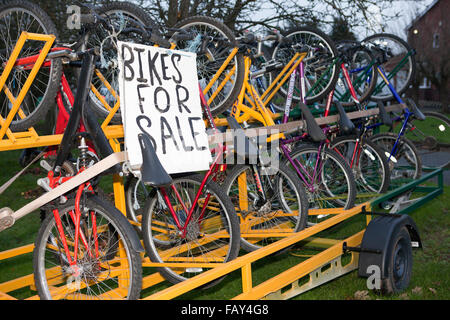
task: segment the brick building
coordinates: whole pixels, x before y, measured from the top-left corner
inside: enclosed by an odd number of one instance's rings
[[[406,30],[409,44],[416,49],[416,55],[417,71],[413,90],[413,94],[420,100],[439,101],[448,105],[450,101],[450,21],[449,17],[450,9],[450,0],[435,0],[420,14],[410,23]]]

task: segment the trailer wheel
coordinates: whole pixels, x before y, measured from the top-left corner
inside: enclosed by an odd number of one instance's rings
[[[412,248],[410,235],[405,225],[396,232],[392,234],[388,248],[389,248],[387,259],[388,266],[387,267],[387,274],[385,278],[381,280],[381,294],[395,294],[399,293],[408,287],[410,281],[412,270]]]

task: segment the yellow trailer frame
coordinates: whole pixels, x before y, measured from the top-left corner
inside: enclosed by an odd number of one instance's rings
[[[365,203],[349,210],[338,209],[327,209],[309,210],[311,215],[326,214],[334,215],[325,221],[297,233],[288,232],[280,234],[267,232],[266,236],[274,236],[283,238],[274,243],[226,263],[209,263],[201,262],[180,264],[172,262],[164,263],[155,263],[150,261],[148,257],[142,256],[142,267],[187,266],[193,266],[211,269],[193,278],[148,296],[143,299],[172,299],[211,281],[236,270],[240,269],[242,278],[242,292],[233,299],[282,299],[289,298],[331,279],[357,268],[358,254],[353,252],[351,262],[343,267],[341,258],[344,253],[343,246],[344,241],[350,246],[359,246],[365,230],[363,230],[343,240],[317,238],[315,235],[324,230],[359,214],[364,210],[370,210],[370,203]],[[33,128],[25,132],[13,132],[9,129],[9,125],[17,112],[21,112],[20,105],[45,58],[54,40],[54,36],[48,35],[39,35],[23,32],[0,78],[0,87],[5,91],[13,106],[6,119],[1,118],[0,141],[0,151],[13,150],[34,147],[56,145],[61,142],[62,135],[39,136]],[[324,251],[256,286],[253,285],[251,264],[273,253],[288,247],[303,240],[307,245],[326,247]],[[19,54],[22,47],[26,40],[37,40],[45,43],[37,62],[17,97],[13,97],[7,90],[5,83]],[[105,86],[118,98],[114,108],[109,107],[110,113],[102,125],[103,129],[115,152],[121,151],[121,145],[117,139],[123,137],[123,127],[119,125],[109,125],[110,120],[119,107],[119,98],[103,77]],[[34,288],[34,282],[33,273],[0,284],[0,299],[16,299],[10,293],[18,289],[27,287]],[[115,205],[121,212],[126,213],[123,177],[114,174],[113,181],[114,197]],[[0,252],[0,261],[31,253],[35,247],[32,243],[21,247]],[[268,134],[272,128],[281,131],[304,128],[302,120],[293,123],[261,128]],[[143,289],[149,288],[165,281],[159,273],[155,273],[143,278]],[[298,280],[309,275],[310,281],[300,286]],[[331,116],[326,120],[333,123],[337,120],[336,116]],[[377,113],[372,110],[367,110],[367,116]],[[27,299],[40,299],[36,294]],[[325,270],[321,270],[326,265],[330,266]],[[367,224],[371,218],[367,216]],[[287,291],[285,286],[291,286]],[[252,134],[258,134],[257,130]]]

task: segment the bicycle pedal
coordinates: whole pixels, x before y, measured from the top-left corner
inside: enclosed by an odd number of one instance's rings
[[[0,231],[2,231],[10,227],[14,224],[15,220],[13,216],[14,211],[11,209],[7,207],[5,207],[0,209]]]
[[[53,170],[52,169],[52,167],[47,160],[43,159],[45,160],[41,160],[40,162],[40,166],[47,171]]]

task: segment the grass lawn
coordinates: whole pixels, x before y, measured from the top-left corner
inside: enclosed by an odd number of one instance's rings
[[[411,215],[418,226],[423,243],[424,249],[414,250],[413,272],[411,282],[407,291],[399,295],[387,297],[382,297],[367,291],[366,280],[357,276],[357,270],[294,298],[299,299],[325,300],[330,299],[450,299],[450,220],[449,216],[450,206],[450,186],[446,186],[442,195],[418,209]],[[253,286],[305,260],[304,255],[312,254],[316,251],[300,251],[294,246],[289,252],[269,257],[257,262],[252,265],[253,277]],[[36,197],[41,192],[35,183],[37,179],[44,176],[43,172],[35,167],[16,181],[13,185],[2,194],[0,200],[0,207],[19,208]],[[0,233],[0,252],[20,246],[33,243],[39,227],[39,212],[35,212],[20,220],[11,228]],[[205,290],[196,290],[183,295],[179,299],[229,299],[241,293],[241,279],[239,270],[226,277],[223,281],[213,288]],[[32,253],[0,262],[0,283],[32,273]],[[4,183],[20,169],[18,162],[20,151],[2,152],[0,163],[0,184]],[[338,239],[358,231],[364,227],[364,217],[357,217],[343,223],[343,227],[324,232],[321,236],[325,236]],[[26,288],[12,293],[15,297],[24,298],[36,293]],[[152,287],[143,291],[144,296],[168,286],[164,283],[158,286]],[[150,268],[144,268],[145,275],[155,271]],[[106,178],[102,185],[107,186],[111,181]]]

